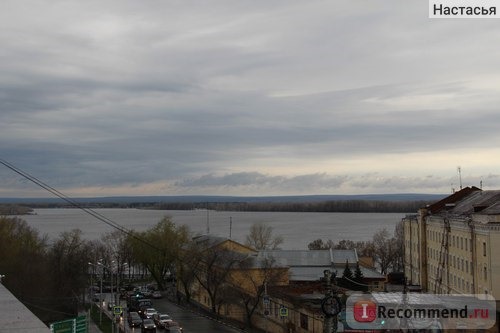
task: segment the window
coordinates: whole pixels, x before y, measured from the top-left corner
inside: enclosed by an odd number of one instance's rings
[[[487,281],[487,267],[484,267],[483,270],[484,280]]]
[[[300,313],[300,327],[303,329],[308,330],[308,316],[304,314]]]
[[[486,256],[486,242],[483,242],[483,256]]]

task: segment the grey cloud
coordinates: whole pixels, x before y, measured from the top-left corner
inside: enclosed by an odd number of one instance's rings
[[[497,76],[498,46],[492,42],[500,34],[490,20],[431,21],[427,17],[427,6],[417,2],[377,1],[373,3],[284,1],[241,3],[229,1],[208,4],[197,1],[150,3],[132,1],[7,2],[8,10],[0,11],[0,41],[2,45],[0,71],[0,151],[3,156],[60,186],[75,184],[86,186],[163,181],[175,183],[181,188],[206,187],[251,187],[255,191],[333,190],[349,186],[361,191],[384,187],[399,190],[405,186],[432,189],[438,184],[447,188],[449,180],[422,176],[397,178],[384,175],[380,178],[349,175],[335,176],[320,168],[316,173],[298,176],[264,174],[262,169],[289,167],[294,160],[315,165],[318,160],[335,159],[340,161],[362,156],[391,153],[402,156],[410,152],[438,153],[447,149],[488,147],[498,141],[496,125],[500,119],[496,109],[500,99],[494,83]],[[257,161],[254,173],[238,173],[218,176],[226,170],[246,170]]]

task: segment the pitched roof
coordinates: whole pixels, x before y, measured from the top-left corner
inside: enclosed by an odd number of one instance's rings
[[[481,192],[481,189],[474,186],[470,187],[466,187],[439,201],[435,203],[428,206],[428,210],[433,214],[435,214],[446,209],[447,205],[454,204],[467,197],[475,192]]]
[[[249,252],[256,252],[256,250],[252,248],[225,237],[208,234],[206,235],[196,236],[192,238],[193,242],[194,242],[201,247],[207,249],[217,246],[227,242],[232,244],[234,248],[238,247],[239,248]]]
[[[493,190],[483,191],[474,187],[473,189],[462,193],[453,200],[449,200],[443,205],[439,205],[439,210],[437,210],[438,206],[434,206],[434,214],[446,214],[462,216],[469,216],[475,213],[489,215],[495,215],[500,214],[500,190]]]
[[[337,272],[338,275],[341,275],[345,267],[345,263],[348,262],[354,266],[358,261],[356,250],[335,250],[269,250],[259,251],[257,257],[260,258],[274,258],[280,266],[288,266],[290,275],[289,279],[295,281],[315,281],[324,276],[324,270],[329,269]],[[364,267],[360,267],[364,277],[374,279],[384,279],[384,276],[373,270]]]
[[[263,250],[258,252],[258,256],[267,257],[272,257],[281,263],[288,266],[318,266],[322,267],[329,266],[333,264],[345,264],[347,261],[353,264],[358,262],[358,258],[356,250]]]

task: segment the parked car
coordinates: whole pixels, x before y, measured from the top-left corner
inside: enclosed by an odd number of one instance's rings
[[[128,317],[128,321],[129,327],[140,327],[142,323],[142,320],[137,312],[129,312]]]
[[[144,319],[142,322],[141,329],[141,333],[150,332],[154,332],[156,333],[156,326],[153,320],[151,319]]]
[[[170,321],[174,321],[173,320],[168,314],[163,314],[157,313],[153,315],[153,320],[159,329],[160,328],[165,328],[165,324]]]
[[[156,309],[152,308],[147,308],[143,313],[143,318],[148,319],[152,319],[153,315],[158,313],[158,311]]]

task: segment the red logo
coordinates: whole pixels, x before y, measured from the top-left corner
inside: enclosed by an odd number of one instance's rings
[[[377,307],[375,303],[371,301],[367,300],[360,300],[362,301],[358,301],[354,304],[353,309],[354,319],[358,322],[371,322],[375,320],[376,319],[376,315]]]

